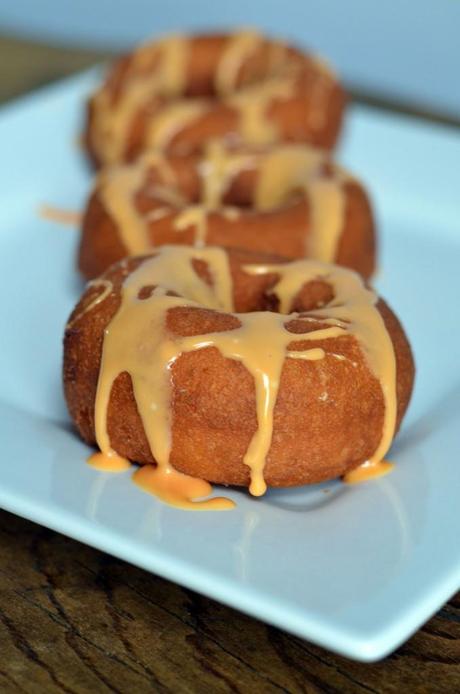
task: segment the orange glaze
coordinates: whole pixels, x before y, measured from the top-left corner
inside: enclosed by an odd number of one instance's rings
[[[348,484],[356,484],[380,477],[386,475],[391,472],[394,466],[391,462],[385,460],[367,461],[348,473],[343,477],[343,481]]]
[[[88,465],[98,470],[106,472],[116,473],[125,471],[131,467],[130,461],[120,456],[113,452],[108,453],[98,452],[89,457],[87,460]]]
[[[146,252],[152,247],[149,237],[149,218],[136,207],[136,195],[141,189],[150,168],[157,169],[166,186],[156,186],[156,196],[164,201],[164,206],[153,211],[160,219],[176,207],[180,210],[173,225],[178,233],[192,226],[196,227],[194,246],[202,248],[207,242],[209,212],[219,211],[228,218],[238,219],[242,209],[227,206],[222,202],[234,176],[258,162],[259,176],[254,195],[254,211],[265,212],[283,206],[293,190],[302,191],[309,202],[311,210],[311,229],[305,244],[305,256],[325,262],[334,262],[344,225],[345,205],[344,185],[354,178],[336,165],[332,174],[321,174],[321,168],[327,161],[327,152],[302,144],[286,144],[277,146],[263,155],[249,152],[233,151],[217,140],[211,140],[205,149],[201,163],[202,175],[202,203],[189,205],[177,194],[175,175],[164,155],[155,151],[146,152],[134,165],[113,167],[103,170],[98,179],[99,190],[105,207],[116,223],[121,240],[129,256]]]
[[[188,476],[178,472],[170,466],[163,470],[152,465],[145,465],[134,472],[132,476],[133,482],[144,491],[153,495],[172,506],[186,510],[229,510],[235,507],[235,503],[231,500],[223,497],[216,497],[209,499],[203,498],[210,495],[212,491],[212,486],[204,480]],[[90,456],[87,460],[88,465],[101,472],[114,473],[123,472],[133,467],[130,461],[112,451],[108,453],[98,452]]]
[[[124,87],[115,102],[109,80],[92,98],[93,123],[91,130],[92,145],[101,164],[110,165],[123,160],[131,126],[138,113],[149,106],[155,97],[168,97],[167,103],[158,111],[153,110],[148,121],[143,143],[145,148],[164,150],[169,147],[177,134],[213,110],[206,97],[184,98],[188,80],[187,73],[193,50],[194,38],[176,34],[142,46],[132,54]],[[243,142],[250,145],[273,144],[281,139],[278,127],[269,116],[269,107],[274,102],[282,102],[294,98],[307,65],[313,61],[316,75],[310,96],[311,106],[306,117],[315,128],[322,129],[330,104],[331,94],[336,78],[324,61],[312,56],[290,58],[289,47],[277,41],[269,41],[256,31],[242,30],[228,37],[225,48],[216,66],[214,84],[215,92],[224,106],[237,113],[236,133]],[[263,81],[247,84],[242,88],[238,88],[238,77],[247,62],[264,44],[269,46],[269,59],[272,71]],[[158,62],[157,70],[150,67],[155,58]]]
[[[233,310],[232,284],[227,255],[222,249],[209,247],[204,249],[164,246],[152,257],[146,259],[123,283],[121,306],[105,330],[103,350],[95,406],[96,436],[99,447],[109,458],[116,455],[111,449],[107,426],[107,411],[112,385],[120,373],[127,372],[131,375],[136,403],[157,468],[151,467],[149,473],[137,472],[135,478],[143,480],[150,491],[169,503],[184,508],[199,508],[200,503],[215,509],[233,503],[228,500],[211,503],[192,500],[210,494],[211,486],[202,480],[194,480],[175,471],[169,461],[171,445],[170,366],[182,353],[210,346],[216,347],[225,357],[240,360],[255,379],[258,427],[243,458],[251,473],[250,493],[260,497],[266,490],[263,472],[273,433],[273,414],[279,386],[281,371],[285,358],[320,360],[326,356],[322,349],[288,350],[293,335],[286,330],[287,316],[294,297],[306,281],[325,276],[334,290],[335,298],[326,306],[308,312],[307,318],[330,326],[302,334],[303,340],[327,339],[347,333],[354,335],[359,342],[371,370],[380,381],[385,404],[385,411],[381,440],[374,454],[355,476],[347,475],[346,481],[352,482],[364,477],[377,476],[390,465],[381,463],[392,441],[396,418],[396,366],[392,342],[376,304],[377,296],[365,286],[359,276],[348,270],[314,261],[297,261],[286,264],[260,264],[244,266],[249,274],[277,273],[280,277],[271,291],[278,297],[281,313],[263,312],[236,314],[241,327],[217,333],[176,338],[166,335],[165,326],[167,311],[177,306],[201,305],[220,310]],[[214,280],[212,288],[195,273],[192,259],[200,259],[206,262]],[[156,287],[148,299],[139,300],[139,291],[149,284]]]
[[[170,466],[163,468],[151,465],[144,465],[137,469],[132,478],[135,484],[143,490],[153,495],[169,505],[185,510],[229,510],[235,507],[235,503],[230,499],[223,497],[216,497],[208,499],[203,499],[212,493],[212,486],[207,481],[180,473]]]
[[[63,209],[61,208],[45,204],[44,204],[39,207],[38,213],[41,218],[59,224],[73,226],[78,226],[82,220],[82,214],[76,211]]]

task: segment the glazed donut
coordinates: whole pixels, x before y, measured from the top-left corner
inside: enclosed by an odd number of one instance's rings
[[[277,41],[271,40],[253,31],[243,31],[229,35],[171,36],[142,46],[115,64],[102,87],[90,98],[84,139],[88,153],[96,165],[104,165],[132,159],[145,149],[155,148],[182,155],[199,150],[209,138],[225,138],[234,144],[265,145],[281,141],[306,142],[325,148],[332,148],[338,136],[346,97],[337,79],[323,61]]]
[[[414,365],[408,341],[396,316],[363,282],[359,275],[345,268],[309,260],[288,262],[271,256],[211,247],[163,246],[154,255],[127,258],[111,267],[101,278],[90,283],[71,316],[65,332],[64,387],[70,414],[85,442],[98,445],[105,457],[120,456],[141,464],[156,463],[157,493],[165,498],[164,483],[179,473],[221,484],[249,486],[251,493],[261,495],[267,486],[284,487],[314,483],[345,475],[363,464],[378,465],[387,452],[408,405],[413,385]],[[179,500],[169,489],[169,501],[192,503],[182,484]]]
[[[153,247],[168,244],[218,245],[274,253],[287,258],[309,257],[350,267],[367,278],[372,274],[375,264],[374,224],[370,204],[364,188],[355,178],[332,162],[326,152],[304,145],[284,144],[261,150],[230,150],[217,141],[208,145],[204,154],[184,157],[147,152],[134,163],[110,167],[100,173],[85,213],[79,252],[79,269],[88,278],[98,276],[111,264],[125,256],[144,253]]]

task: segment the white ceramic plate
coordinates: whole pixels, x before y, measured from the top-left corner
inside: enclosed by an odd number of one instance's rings
[[[76,538],[345,655],[365,661],[379,659],[400,644],[460,587],[459,440],[460,417],[459,322],[460,203],[459,184],[460,139],[458,132],[358,108],[352,109],[342,152],[344,161],[363,176],[374,194],[382,233],[380,289],[401,317],[413,342],[418,368],[417,387],[410,411],[390,456],[398,464],[390,477],[349,488],[339,482],[296,490],[271,492],[259,500],[233,490],[238,509],[225,513],[189,513],[164,506],[129,482],[129,474],[109,475],[92,470],[84,462],[89,450],[72,432],[60,388],[61,341],[64,322],[82,287],[73,267],[77,231],[39,219],[36,209],[43,201],[74,210],[81,206],[91,178],[76,145],[83,98],[95,82],[95,73],[86,74],[13,104],[0,114],[0,150],[2,154],[0,197],[0,439],[3,445],[0,472],[0,506]]]

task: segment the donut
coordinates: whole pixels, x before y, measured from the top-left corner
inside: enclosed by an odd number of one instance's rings
[[[136,162],[107,168],[99,174],[84,215],[78,262],[81,271],[86,278],[97,277],[114,262],[125,256],[146,253],[153,247],[168,244],[218,245],[272,253],[292,259],[306,257],[351,267],[367,278],[372,274],[375,264],[375,239],[372,210],[365,189],[353,176],[331,161],[327,152],[305,145],[287,144],[261,149],[230,149],[218,142],[211,142],[201,155],[176,156],[147,151]]]
[[[231,34],[191,36],[174,35],[144,45],[115,63],[102,86],[89,100],[84,144],[94,164],[100,166],[133,159],[143,150],[153,148],[181,154],[199,151],[208,139],[225,138],[228,142],[260,146],[282,141],[311,143],[324,148],[333,148],[339,133],[345,101],[345,94],[337,79],[324,61],[285,44],[265,37],[254,31],[242,31]]]
[[[252,495],[262,495],[268,487],[286,487],[311,484],[350,474],[364,466],[379,469],[406,410],[413,386],[414,364],[409,343],[398,320],[387,304],[366,286],[359,274],[342,267],[311,260],[286,261],[271,255],[213,247],[164,246],[148,256],[126,258],[89,284],[67,323],[64,344],[64,386],[69,412],[81,436],[88,444],[99,446],[103,458],[135,461],[142,466],[136,474],[150,478],[151,488],[162,498],[182,507],[197,507],[193,496],[204,496],[199,481],[248,487]]]

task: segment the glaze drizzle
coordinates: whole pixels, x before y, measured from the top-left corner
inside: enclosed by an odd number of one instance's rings
[[[261,212],[271,210],[282,205],[295,190],[301,192],[308,201],[310,223],[305,241],[305,256],[325,262],[334,262],[344,224],[345,206],[344,184],[352,178],[338,166],[332,167],[332,172],[325,174],[322,169],[328,160],[326,152],[304,145],[282,145],[267,152],[244,152],[230,150],[221,143],[213,140],[207,147],[199,167],[202,184],[201,203],[188,206],[179,199],[165,200],[158,189],[151,191],[165,202],[164,214],[175,214],[174,227],[179,232],[191,226],[195,227],[195,245],[202,246],[207,243],[208,215],[215,211],[238,220],[238,208],[230,208],[222,203],[233,179],[246,169],[257,168],[258,173],[253,202],[253,210]],[[122,242],[128,254],[140,254],[152,247],[148,228],[153,219],[139,210],[136,204],[136,196],[145,182],[148,170],[155,169],[160,179],[173,193],[177,186],[174,173],[163,154],[149,151],[134,165],[119,166],[105,171],[99,176],[98,187],[103,203],[116,225]]]
[[[114,97],[110,80],[92,98],[91,112],[93,121],[90,130],[91,142],[99,160],[106,165],[121,161],[127,156],[131,128],[139,115],[148,112],[147,125],[142,147],[168,148],[177,134],[215,110],[218,101],[236,113],[235,133],[245,145],[273,144],[281,138],[268,112],[272,103],[289,99],[302,82],[302,71],[310,72],[313,63],[317,73],[309,96],[311,121],[320,123],[319,119],[324,117],[333,78],[330,72],[318,67],[322,64],[312,57],[289,51],[283,42],[271,41],[256,31],[245,29],[228,36],[222,48],[214,73],[215,97],[185,98],[189,61],[194,44],[194,38],[178,34],[167,36],[155,42],[146,44],[132,54],[119,91]],[[238,81],[241,70],[254,54],[261,49],[268,52],[269,75],[256,84],[247,84],[238,89]]]
[[[222,249],[209,247],[200,250],[184,246],[161,247],[156,255],[146,260],[123,282],[120,307],[105,330],[95,408],[96,438],[103,455],[110,457],[118,454],[111,449],[107,426],[107,413],[112,385],[120,373],[126,372],[131,376],[136,403],[156,467],[147,472],[136,473],[160,498],[183,508],[209,508],[209,500],[197,501],[196,484],[201,491],[209,488],[186,479],[171,466],[171,368],[182,354],[210,347],[216,347],[224,357],[240,361],[254,378],[257,427],[243,459],[250,471],[252,495],[262,495],[266,488],[263,473],[273,434],[273,414],[285,359],[323,360],[329,357],[340,358],[336,345],[332,354],[316,346],[300,348],[291,347],[292,343],[325,340],[351,334],[358,342],[370,369],[381,385],[385,408],[381,439],[368,464],[376,465],[383,459],[393,439],[396,417],[396,371],[393,345],[376,304],[377,296],[365,287],[360,277],[351,271],[316,261],[297,261],[285,264],[251,265],[243,269],[250,274],[275,273],[279,278],[271,291],[279,299],[280,313],[268,312],[234,313],[240,326],[226,331],[184,337],[172,334],[165,328],[168,311],[178,307],[205,307],[219,311],[233,312],[233,288],[227,253]],[[294,298],[305,284],[319,278],[330,284],[335,296],[326,306],[300,314],[289,314]],[[212,280],[212,286],[198,276],[193,266],[193,260],[205,261]],[[286,328],[294,318],[309,321],[309,330],[295,335]],[[141,290],[146,286],[155,287],[147,298],[139,298]],[[221,499],[210,506],[228,508],[230,503]],[[312,321],[319,323],[316,330],[310,330]]]

